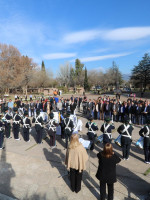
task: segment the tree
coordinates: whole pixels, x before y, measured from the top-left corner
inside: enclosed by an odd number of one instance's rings
[[[118,67],[114,61],[113,61],[111,69],[110,67],[106,74],[108,82],[108,84],[116,87],[116,89],[119,89],[119,85],[121,84],[123,80],[122,81],[122,76],[121,72],[120,72]]]
[[[139,61],[139,64],[132,69],[131,81],[133,81],[135,85],[140,85],[141,87],[141,91],[145,92],[145,90],[148,84],[150,84],[150,57],[148,53],[145,53],[141,61]]]
[[[27,90],[28,85],[30,81],[32,78],[32,73],[33,69],[36,65],[37,64],[33,63],[32,59],[27,56],[21,56],[21,54],[17,48],[11,45],[1,44],[0,45],[0,86],[2,93],[7,92],[9,93],[9,89],[19,88],[23,88]]]
[[[27,89],[33,77],[34,71],[35,67],[36,69],[36,65],[37,64],[33,63],[32,59],[27,56],[21,56],[20,61],[20,66],[22,70],[22,72],[19,76],[21,77],[21,85],[23,89],[23,94],[24,92],[27,96]]]
[[[42,72],[46,73],[44,61],[42,61],[41,70]]]
[[[89,90],[89,84],[88,83],[87,70],[85,66],[85,72],[84,83],[84,87],[85,91]]]
[[[75,82],[75,88],[76,86],[76,85],[83,86],[84,84],[84,72],[83,67],[84,69],[84,63],[83,65],[79,59],[76,59],[75,62],[75,68],[74,72],[75,78],[74,76]]]
[[[71,79],[71,72],[70,74],[72,66],[71,67],[70,63],[65,63],[64,65],[60,65],[59,72],[57,78],[57,79],[60,84],[60,86],[70,87],[69,86],[72,80]]]
[[[19,75],[21,72],[20,63],[20,59],[21,55],[18,49],[11,45],[1,44],[0,45],[0,87],[3,93],[4,92],[6,91],[9,92],[9,88],[14,88],[19,85],[20,85],[21,77],[20,79]]]

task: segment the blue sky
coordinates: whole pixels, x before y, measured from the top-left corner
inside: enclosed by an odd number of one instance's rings
[[[130,74],[134,65],[137,65],[139,60],[141,60],[144,53],[150,53],[150,0],[128,0],[124,1],[118,0],[6,0],[0,0],[0,43],[4,43],[11,44],[18,48],[22,54],[33,58],[40,66],[43,59],[45,63],[46,69],[53,71],[54,75],[57,75],[60,65],[69,62],[74,66],[75,59],[78,58],[84,63],[88,70],[94,69],[106,71],[112,64],[114,60],[123,74]]]

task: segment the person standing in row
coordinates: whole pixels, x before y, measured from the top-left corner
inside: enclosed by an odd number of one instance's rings
[[[106,185],[107,183],[108,191],[108,200],[113,200],[114,192],[114,184],[117,180],[116,179],[116,164],[120,162],[121,160],[113,151],[112,145],[110,143],[106,143],[102,152],[99,152],[97,155],[99,162],[98,171],[97,169],[96,177],[100,182],[100,200],[105,200],[106,194]]]
[[[49,117],[50,115],[50,119],[48,123],[48,124],[47,128],[48,126],[48,133],[50,137],[50,146],[52,150],[55,146],[56,148],[56,126],[58,126],[58,125],[53,118],[54,118],[54,114],[53,113],[50,113]]]
[[[71,137],[70,145],[69,146],[66,153],[66,158],[65,163],[67,167],[68,170],[70,170],[70,174],[71,188],[74,193],[74,190],[77,194],[81,189],[81,185],[83,169],[84,171],[86,168],[86,163],[88,159],[88,156],[86,151],[82,144],[79,141],[78,135],[77,134],[73,134]]]
[[[31,127],[31,122],[29,118],[28,117],[28,113],[26,110],[24,113],[25,118],[24,116],[23,123],[23,131],[24,139],[26,142],[30,142],[29,133],[29,131]]]
[[[10,139],[11,138],[10,135],[11,126],[10,121],[12,118],[12,117],[8,112],[8,107],[3,108],[5,109],[5,114],[3,120],[4,118],[5,132],[6,138]]]
[[[3,145],[4,139],[4,130],[3,126],[5,125],[3,123],[0,119],[0,150],[4,149]],[[0,114],[0,118],[1,120],[1,116]]]
[[[20,140],[19,136],[20,126],[21,121],[22,123],[22,118],[21,117],[18,113],[18,108],[16,107],[14,107],[14,111],[13,122],[13,127],[14,139],[16,140]]]
[[[37,143],[40,144],[42,143],[42,137],[43,123],[44,125],[43,119],[40,115],[40,110],[37,109],[36,112],[36,116],[38,117],[34,118],[33,117],[32,123],[35,123],[35,128],[37,135]]]
[[[145,161],[146,164],[150,164],[150,119],[147,119],[147,125],[142,128],[139,132],[139,135],[143,137],[144,137],[144,147]]]
[[[86,123],[85,127],[88,128],[88,134],[87,132],[88,138],[91,142],[91,146],[90,150],[93,150],[95,146],[95,137],[98,135],[94,132],[98,130],[98,125],[97,127],[96,123],[93,122],[93,119],[92,114],[89,118],[89,122]]]
[[[121,134],[121,145],[123,154],[123,158],[124,160],[128,160],[129,159],[129,155],[132,141],[132,133],[133,129],[134,129],[130,123],[130,120],[128,116],[127,115],[124,119],[124,124],[120,125],[117,130],[118,133]]]
[[[112,124],[110,124],[110,120],[111,121],[110,117],[107,116],[105,119],[104,123],[101,127],[101,130],[103,134],[103,144],[105,145],[107,143],[111,143],[112,135],[111,134],[113,129],[115,129],[115,127],[112,122]]]
[[[73,122],[70,118],[70,113],[68,110],[67,114],[67,117],[62,120],[62,127],[64,127],[64,130],[66,142],[66,148],[68,148],[68,140],[69,138],[69,142],[73,131],[74,126]]]

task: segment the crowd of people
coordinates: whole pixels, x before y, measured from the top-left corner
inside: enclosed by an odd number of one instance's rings
[[[111,134],[113,129],[115,129],[114,121],[117,122],[121,122],[121,124],[118,128],[117,131],[121,137],[120,141],[122,149],[123,159],[128,161],[132,140],[133,124],[141,124],[145,126],[139,130],[139,135],[144,138],[144,145],[145,163],[150,165],[150,105],[149,101],[140,99],[128,98],[127,101],[121,102],[120,99],[111,98],[105,95],[103,97],[99,96],[97,100],[88,100],[86,96],[75,97],[73,96],[67,100],[62,97],[58,98],[57,96],[44,98],[43,96],[33,100],[31,95],[28,102],[26,98],[24,102],[20,98],[16,96],[13,102],[10,98],[7,103],[4,98],[0,105],[1,110],[0,131],[0,149],[4,148],[3,146],[4,134],[7,139],[11,139],[11,126],[15,140],[20,140],[19,133],[21,124],[22,124],[24,140],[30,143],[30,130],[34,123],[38,144],[42,143],[43,128],[46,130],[50,138],[50,148],[56,148],[56,129],[60,124],[61,130],[61,138],[66,141],[66,146],[67,151],[66,160],[66,164],[69,170],[70,170],[71,184],[72,191],[79,192],[81,188],[82,173],[85,168],[85,164],[87,160],[87,155],[85,150],[78,140],[78,135],[73,133],[74,127],[74,123],[70,117],[71,114],[75,115],[76,111],[84,115],[82,117],[87,117],[89,121],[85,125],[90,143],[90,150],[93,150],[95,146],[95,139],[97,136],[96,131],[100,129],[103,134],[102,139],[104,148],[103,152],[98,154],[99,164],[97,175],[97,177],[100,181],[100,187],[101,199],[105,199],[106,193],[106,183],[108,184],[108,199],[113,200],[113,184],[116,179],[114,175],[111,181],[108,177],[106,182],[102,167],[101,163],[114,163],[113,166],[114,174],[116,164],[120,162],[120,158],[116,157],[113,152],[111,144],[112,138]],[[96,123],[92,120],[105,120],[101,127],[98,127]],[[59,118],[56,122],[54,116],[55,111],[59,113]],[[48,119],[43,119],[41,113],[47,113]],[[103,170],[106,171],[107,167]]]

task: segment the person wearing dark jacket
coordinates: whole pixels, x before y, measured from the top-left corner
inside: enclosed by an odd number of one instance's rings
[[[74,102],[75,103],[71,102],[70,107],[71,114],[74,114],[75,108],[76,110],[76,105],[78,105]]]
[[[106,194],[106,185],[107,183],[108,191],[108,200],[113,200],[114,188],[114,184],[117,180],[116,179],[116,164],[120,162],[121,160],[113,151],[112,145],[110,143],[106,143],[108,144],[105,144],[103,151],[98,153],[97,155],[99,162],[98,171],[97,169],[96,177],[100,182],[100,200],[105,200]]]
[[[12,118],[12,117],[8,112],[8,107],[5,107],[5,114],[3,118],[5,127],[5,132],[6,138],[10,139],[11,137],[10,138],[11,126],[10,121]]]
[[[64,127],[64,130],[66,142],[66,150],[68,147],[68,140],[69,138],[69,142],[73,131],[74,126],[73,122],[70,118],[70,113],[68,110],[67,114],[67,117],[62,120],[62,127]]]
[[[138,106],[137,104],[135,112],[136,120],[136,124],[139,125],[140,125],[142,121],[141,118],[142,107],[140,103],[138,103]]]
[[[0,120],[0,150],[4,149],[3,143],[4,141],[4,130],[3,126],[4,126],[3,122]],[[0,117],[1,119],[1,115]]]
[[[54,118],[54,114],[52,113],[49,114],[50,118],[50,119],[47,126],[48,129],[48,133],[50,137],[50,145],[51,149],[55,148],[56,146],[56,127],[58,126],[58,122],[57,124],[56,121],[52,118]]]
[[[37,143],[40,144],[42,143],[42,137],[43,123],[44,125],[43,119],[40,115],[40,110],[37,109],[36,112],[37,117],[35,118],[33,118],[32,123],[35,123],[35,128],[37,135]]]
[[[20,115],[18,113],[18,108],[16,107],[14,107],[13,123],[13,127],[14,139],[16,140],[20,140],[19,135],[20,127],[20,123],[22,123],[22,119]]]
[[[144,137],[144,147],[145,161],[146,164],[150,164],[150,119],[147,120],[147,125],[142,128],[139,132],[139,135],[143,137]]]
[[[90,150],[93,150],[95,145],[95,137],[98,135],[94,132],[98,130],[98,126],[93,122],[93,119],[92,114],[89,118],[89,122],[87,122],[85,126],[88,130],[88,134],[87,132],[88,137],[91,142],[91,146]]]
[[[132,137],[132,132],[134,128],[132,126],[129,122],[130,122],[130,120],[128,116],[126,116],[124,120],[124,124],[120,125],[117,130],[118,133],[121,134],[121,145],[123,154],[123,158],[124,160],[128,160],[129,159],[129,155],[131,146],[132,139],[131,135]]]
[[[101,126],[101,130],[103,134],[103,144],[105,145],[107,143],[111,143],[112,136],[111,135],[113,129],[115,129],[115,127],[112,122],[112,124],[110,124],[110,120],[111,121],[110,117],[106,117],[105,120],[104,124]]]
[[[26,111],[24,112],[23,125],[23,131],[24,139],[26,142],[30,142],[29,133],[29,131],[31,127],[31,122],[29,118],[28,117],[28,112]]]

